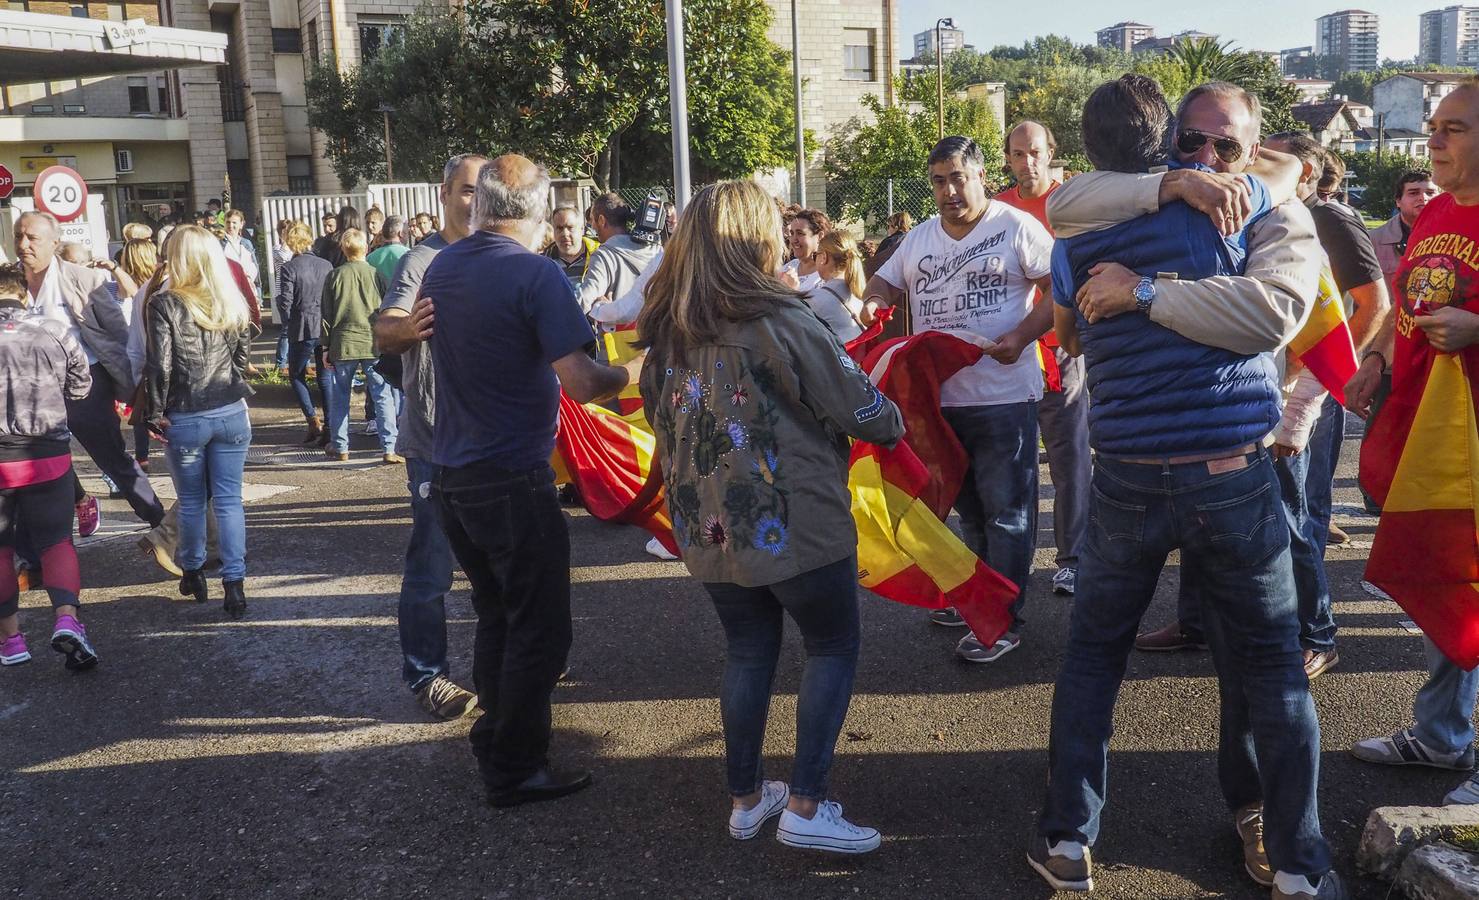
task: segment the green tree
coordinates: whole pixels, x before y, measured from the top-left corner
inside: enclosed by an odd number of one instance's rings
[[[826,171],[834,183],[828,190],[828,214],[862,221],[878,228],[888,214],[888,180],[894,180],[894,211],[904,210],[919,218],[933,214],[936,208],[926,178],[926,160],[937,139],[937,120],[935,109],[912,112],[901,106],[885,107],[877,97],[869,95],[862,99],[871,117],[852,119],[827,146]],[[988,177],[994,183],[1004,164],[1001,146],[1001,126],[984,103],[947,97],[945,108],[945,133],[972,137],[983,150]]]
[[[1425,168],[1426,161],[1416,159],[1399,151],[1363,151],[1359,152],[1344,152],[1340,154],[1347,167],[1353,186],[1363,188],[1364,194],[1360,209],[1370,217],[1384,219],[1392,214],[1395,204],[1396,184],[1401,175],[1411,170]]]
[[[648,132],[646,143],[656,148],[668,129],[665,10],[661,0],[466,0],[459,10],[426,11],[409,21],[405,45],[343,74],[328,65],[315,70],[308,83],[311,122],[330,136],[330,155],[342,180],[350,183],[383,176],[380,103],[393,105],[392,128],[398,173],[434,177],[437,167],[430,164],[455,149],[518,150],[567,175],[589,175],[603,187],[619,182],[622,138],[637,126]],[[696,171],[709,178],[741,176],[783,163],[789,156],[792,121],[787,56],[764,37],[770,14],[764,0],[689,0],[685,23],[690,125]],[[644,135],[631,135],[634,145],[643,146]]]
[[[1060,156],[1077,159],[1083,156],[1081,125],[1083,108],[1090,94],[1103,83],[1117,77],[1122,73],[1079,65],[1066,64],[1033,69],[1018,92],[1008,94],[1008,118],[1013,121],[1032,119],[1047,125],[1057,138]]]

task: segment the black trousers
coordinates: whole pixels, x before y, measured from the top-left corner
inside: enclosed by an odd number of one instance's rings
[[[552,472],[547,465],[521,473],[482,464],[458,468],[443,467],[436,475],[435,488],[449,544],[472,585],[472,601],[478,617],[473,662],[475,690],[484,713],[473,726],[469,737],[484,781],[490,792],[514,787],[546,764],[551,732],[551,696],[571,645],[570,578],[570,543],[566,517],[559,505]]]
[[[91,390],[85,399],[66,402],[68,425],[73,435],[100,469],[113,481],[137,515],[151,527],[157,526],[164,518],[165,511],[142,470],[126,449],[114,403],[114,381],[101,364],[93,364],[90,369],[92,380]]]

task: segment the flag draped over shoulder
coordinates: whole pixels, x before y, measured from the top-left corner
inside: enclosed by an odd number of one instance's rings
[[[1479,427],[1476,423],[1473,356],[1429,353],[1428,370],[1416,369],[1409,384],[1395,387],[1392,395],[1375,420],[1362,447],[1361,483],[1383,508],[1365,573],[1366,579],[1393,597],[1447,657],[1467,670],[1479,663],[1479,486]]]
[[[1345,404],[1344,387],[1356,373],[1358,367],[1352,335],[1344,313],[1342,298],[1328,264],[1321,272],[1316,303],[1309,319],[1290,344],[1289,349],[1311,372],[1339,403]]]

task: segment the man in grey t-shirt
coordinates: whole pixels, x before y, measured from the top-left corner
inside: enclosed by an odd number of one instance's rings
[[[582,310],[589,313],[593,305],[602,298],[614,300],[624,295],[660,249],[660,245],[636,240],[628,231],[636,219],[635,212],[619,195],[609,193],[594,199],[591,209],[591,218],[601,244],[591,255],[579,288],[579,299]]]
[[[451,680],[447,660],[445,598],[451,587],[454,559],[430,493],[435,466],[430,462],[435,395],[431,348],[423,339],[431,331],[431,316],[426,306],[417,303],[424,275],[439,251],[469,234],[472,202],[479,171],[487,158],[469,153],[451,158],[446,165],[440,195],[444,210],[444,229],[424,238],[400,260],[375,322],[375,338],[382,352],[402,353],[404,402],[399,426],[398,451],[406,458],[412,514],[412,531],[406,553],[398,609],[399,634],[404,661],[403,676],[423,707],[435,717],[448,719],[474,713],[477,697]]]

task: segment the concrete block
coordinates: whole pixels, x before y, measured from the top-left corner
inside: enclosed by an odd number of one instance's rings
[[[1394,886],[1410,900],[1471,900],[1479,895],[1479,855],[1445,844],[1430,844],[1411,852],[1406,858],[1397,875]]]
[[[1479,806],[1448,806],[1444,807],[1385,807],[1373,809],[1368,818],[1357,853],[1357,865],[1364,871],[1389,879],[1394,876],[1407,856],[1418,848],[1442,841],[1470,851],[1479,851]]]

